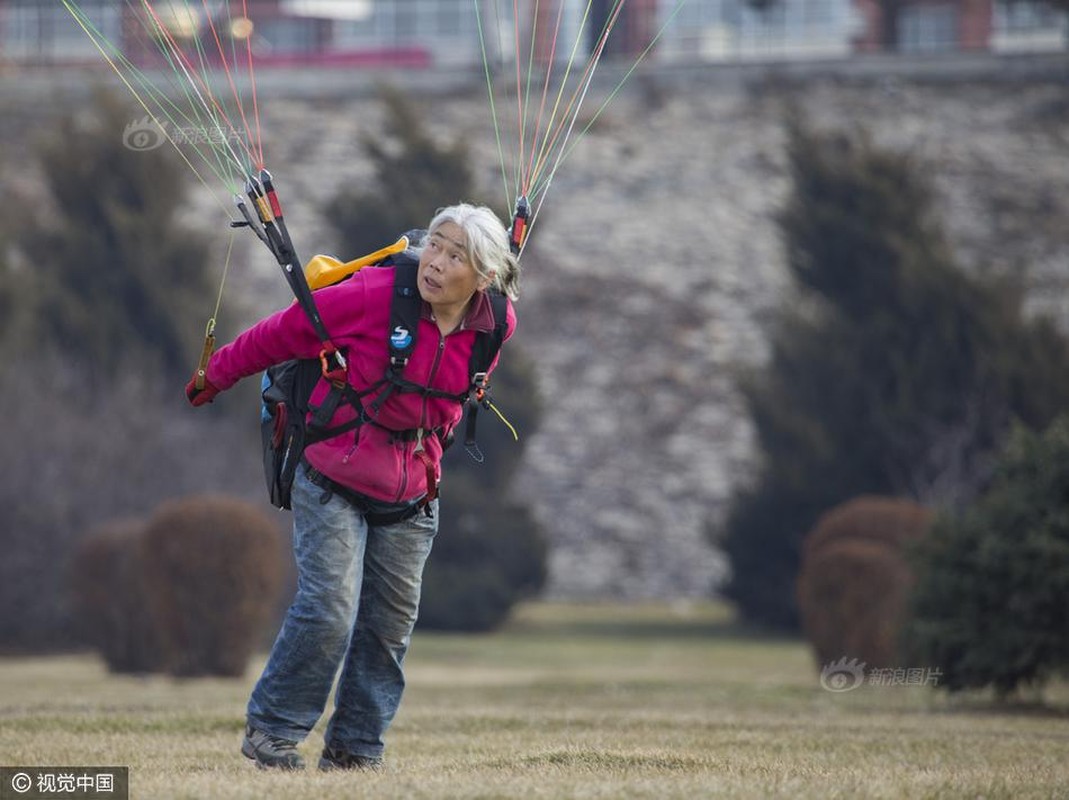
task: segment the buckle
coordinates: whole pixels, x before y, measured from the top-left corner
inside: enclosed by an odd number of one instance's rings
[[[474,391],[473,393],[477,404],[482,404],[486,396],[489,385],[487,372],[477,372],[472,377],[471,381]]]
[[[332,383],[338,385],[344,385],[347,381],[347,365],[345,360],[341,353],[331,347],[325,347],[320,353],[320,360],[322,373],[323,377]]]

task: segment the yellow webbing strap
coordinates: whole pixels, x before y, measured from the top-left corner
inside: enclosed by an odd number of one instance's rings
[[[206,379],[206,368],[212,354],[213,354],[216,340],[213,332],[214,328],[214,320],[209,323],[208,331],[206,334],[201,356],[195,376],[194,385],[197,390],[204,390]]]
[[[398,241],[377,251],[348,262],[342,262],[336,258],[326,255],[316,255],[305,265],[305,274],[309,287],[314,290],[331,285],[338,282],[366,266],[377,263],[388,256],[404,251],[409,245],[408,237],[402,236]]]

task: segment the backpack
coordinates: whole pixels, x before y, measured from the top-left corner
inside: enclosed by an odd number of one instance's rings
[[[260,422],[265,479],[271,504],[280,509],[291,509],[291,492],[296,470],[306,447],[372,422],[362,402],[363,397],[379,392],[369,405],[375,411],[395,392],[422,392],[431,397],[445,397],[467,406],[465,446],[477,461],[484,460],[475,442],[475,421],[479,405],[490,405],[486,393],[489,368],[500,349],[507,329],[507,307],[505,297],[497,292],[489,292],[494,319],[493,330],[477,333],[469,363],[470,387],[461,394],[447,393],[409,381],[403,377],[403,370],[415,347],[422,302],[416,284],[417,257],[406,249],[376,262],[376,266],[394,266],[397,274],[392,295],[388,340],[390,359],[385,375],[365,390],[357,391],[343,379],[332,381],[332,388],[318,408],[310,405],[310,397],[319,380],[329,373],[326,361],[321,359],[296,359],[272,366],[264,372],[261,394],[262,401]],[[340,426],[326,427],[342,402],[353,404],[359,413],[354,419]],[[442,441],[443,449],[452,443],[452,434]]]

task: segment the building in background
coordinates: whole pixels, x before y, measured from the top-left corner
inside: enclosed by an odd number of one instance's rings
[[[1067,16],[1040,0],[768,0],[755,7],[752,0],[521,0],[517,5],[503,0],[247,0],[251,22],[229,15],[226,7],[239,8],[240,3],[217,0],[184,3],[156,1],[162,23],[178,37],[188,36],[202,26],[205,7],[215,14],[219,29],[236,40],[251,36],[257,61],[261,66],[309,64],[323,66],[478,69],[485,53],[495,63],[514,53],[517,29],[526,42],[534,31],[533,57],[540,65],[573,57],[584,62],[595,48],[606,23],[614,23],[601,57],[632,61],[649,49],[648,58],[670,63],[839,59],[892,49],[902,54],[1065,51],[1069,31]],[[101,63],[95,48],[61,3],[36,0],[0,0],[0,65],[69,65]],[[151,64],[162,55],[133,33],[129,17],[139,5],[118,0],[76,0],[91,24],[136,64]],[[512,8],[519,8],[518,26]]]
[[[672,0],[662,0],[658,13],[665,30],[659,46],[661,58],[676,61],[700,61],[723,62],[846,58],[857,55],[892,50],[902,54],[973,52],[1064,52],[1069,42],[1068,16],[1040,0],[773,0],[758,8],[747,0],[686,0],[679,6]],[[892,25],[887,23],[888,9],[897,9]]]
[[[891,36],[894,40],[894,49],[904,54],[962,52],[1025,52],[1066,50],[1067,37],[1066,14],[1043,2],[976,0],[854,0],[866,22],[855,43],[855,50],[861,52],[875,52],[888,49],[888,24],[882,11],[890,2],[899,7]]]
[[[697,2],[685,2],[677,8],[673,2],[661,9],[674,17],[665,17],[666,28],[661,43],[664,58],[674,61],[696,61],[729,62],[739,61],[844,58],[854,52],[854,41],[864,28],[866,21],[857,4],[851,0],[781,0],[757,9],[746,0],[701,0]]]

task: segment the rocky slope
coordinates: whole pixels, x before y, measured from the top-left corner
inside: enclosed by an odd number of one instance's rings
[[[1003,79],[994,64],[974,77],[829,75],[773,80],[753,72],[722,79],[713,71],[659,86],[641,82],[614,102],[558,173],[525,257],[520,332],[514,342],[536,356],[548,411],[542,428],[528,444],[518,494],[533,504],[552,543],[550,593],[557,596],[680,597],[705,595],[723,579],[727,567],[703,532],[721,521],[734,488],[757,464],[751,427],[736,388],[738,371],[759,366],[767,355],[766,330],[778,306],[792,301],[775,215],[791,185],[783,149],[783,109],[793,103],[821,127],[867,126],[881,143],[911,151],[935,179],[947,228],[964,265],[973,271],[1009,271],[1030,281],[1030,309],[1067,317],[1061,293],[1068,274],[1069,94],[1060,76]],[[358,140],[381,130],[381,108],[365,87],[322,91],[280,86],[264,110],[269,162],[289,203],[288,219],[303,252],[332,249],[317,208],[344,182],[368,179]],[[466,139],[488,192],[502,193],[496,146],[480,91],[419,92],[429,127],[443,142]],[[263,294],[262,304],[286,300],[273,267],[257,250],[248,249],[239,280]]]
[[[520,332],[514,342],[535,356],[547,408],[544,424],[527,448],[518,494],[534,505],[552,542],[551,594],[646,597],[707,594],[723,574],[722,560],[702,535],[705,523],[720,518],[734,481],[752,462],[751,431],[733,385],[735,369],[761,360],[764,348],[761,319],[779,301],[785,280],[772,216],[786,188],[779,125],[747,92],[669,93],[652,100],[647,96],[621,97],[559,171],[525,256]],[[349,162],[355,138],[376,124],[365,100],[350,110],[335,108],[316,154],[307,146],[295,171],[310,188],[335,184],[343,171],[360,180],[361,164]],[[496,149],[485,121],[485,98],[454,96],[428,109],[431,126],[445,141],[464,135],[492,192],[500,181]]]
[[[735,386],[739,371],[759,365],[766,354],[765,330],[778,305],[791,301],[775,216],[790,186],[783,149],[782,113],[786,103],[798,105],[818,126],[868,126],[881,143],[911,151],[936,180],[947,227],[965,267],[1028,274],[1034,310],[1064,314],[1058,293],[1069,267],[1065,220],[1069,183],[1065,90],[1059,83],[882,79],[853,82],[816,78],[787,84],[764,81],[715,82],[621,96],[560,170],[526,258],[520,344],[536,355],[549,410],[543,427],[529,444],[519,492],[535,506],[553,543],[550,592],[558,595],[644,597],[701,595],[722,580],[726,567],[703,533],[721,521],[734,486],[751,473],[756,462],[752,431]],[[446,140],[460,134],[468,140],[492,190],[497,163],[481,97],[454,96],[428,106],[430,126]],[[321,173],[320,187],[347,169],[357,177],[360,164],[349,162],[352,140],[371,125],[362,100],[351,109],[335,108],[330,116],[342,130],[322,137],[321,156],[307,150],[298,172]]]

